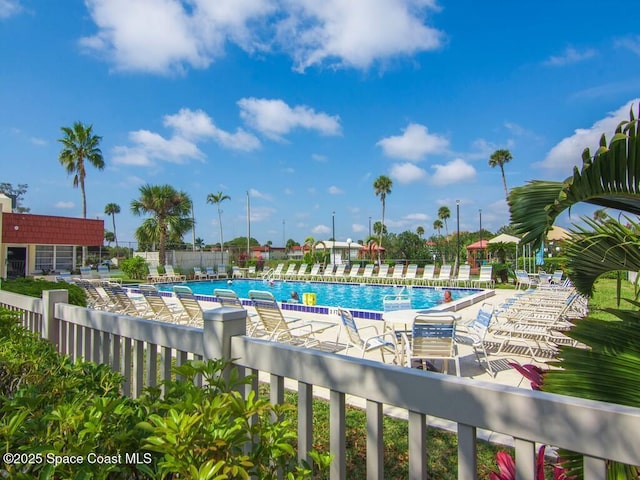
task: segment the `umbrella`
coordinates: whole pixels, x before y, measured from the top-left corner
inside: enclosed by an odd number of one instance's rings
[[[517,237],[503,233],[493,238],[488,241],[489,244],[502,243],[514,243],[518,244],[521,240]]]

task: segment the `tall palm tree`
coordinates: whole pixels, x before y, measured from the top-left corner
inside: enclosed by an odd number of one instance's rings
[[[422,226],[418,226],[416,229],[416,233],[421,239],[425,232],[424,228]]]
[[[115,214],[118,214],[122,211],[119,205],[115,203],[108,203],[105,207],[104,214],[112,216],[113,234],[116,246],[116,250],[118,247],[118,243],[116,229],[115,218]]]
[[[222,252],[224,247],[223,236],[223,231],[221,217],[222,209],[221,211],[220,204],[225,200],[230,200],[230,197],[227,195],[225,195],[221,192],[216,193],[218,194],[209,193],[206,200],[210,204],[214,204],[217,206],[217,210],[219,219],[220,239],[221,250]]]
[[[382,227],[379,236],[378,262],[379,264],[381,261],[381,252],[382,242],[384,227],[385,213],[386,203],[386,196],[391,193],[392,181],[388,176],[382,175],[375,180],[373,185],[375,194],[377,196],[379,196],[382,204]]]
[[[438,218],[442,221],[444,222],[445,229],[447,237],[448,237],[448,225],[447,220],[450,218],[451,214],[450,209],[446,206],[441,206],[438,210]]]
[[[443,262],[446,262],[446,259],[449,248],[448,249],[449,242],[448,225],[447,220],[451,217],[451,213],[450,209],[446,206],[441,206],[438,210],[438,218],[444,222],[445,229],[446,233],[446,247],[443,256]]]
[[[441,231],[444,225],[442,220],[438,218],[439,219],[434,220],[433,224],[433,228],[438,231],[438,244],[441,248],[442,245],[441,243],[442,238]],[[444,261],[444,256],[443,259]]]
[[[509,150],[505,149],[499,149],[494,152],[490,157],[489,164],[492,168],[498,166],[500,167],[505,193],[505,198],[509,197],[508,196],[508,192],[504,170],[504,164],[508,163],[513,158]]]
[[[82,200],[82,216],[86,219],[86,202],[85,181],[86,175],[85,160],[99,170],[104,169],[105,164],[99,145],[102,137],[93,134],[93,129],[92,125],[84,125],[80,122],[75,122],[72,127],[62,127],[63,137],[57,140],[63,145],[58,157],[60,162],[69,174],[74,176],[73,181],[73,188],[80,188]],[[82,265],[86,266],[87,251],[87,247],[83,245],[82,254]]]
[[[178,191],[169,185],[147,185],[140,187],[140,198],[131,202],[131,212],[135,215],[149,214],[153,216],[145,220],[141,226],[136,231],[137,241],[158,242],[159,260],[160,265],[166,265],[166,242],[171,235],[176,236],[181,235],[191,227],[193,221],[190,215],[191,211],[191,198],[184,192]]]
[[[443,227],[444,226],[442,220],[438,219],[435,219],[433,223],[433,227],[438,233],[439,238],[441,235],[441,230]]]

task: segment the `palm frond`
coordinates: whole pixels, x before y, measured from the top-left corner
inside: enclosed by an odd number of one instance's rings
[[[640,211],[640,135],[640,124],[631,110],[629,121],[620,122],[607,148],[606,137],[602,135],[600,147],[592,158],[588,148],[583,152],[583,165],[581,171],[575,166],[573,175],[562,182],[533,182],[521,187],[514,188],[508,198],[513,223],[517,234],[523,235],[523,243],[532,242],[535,249],[540,246],[547,232],[561,213],[576,204],[582,202],[615,209],[638,215]]]
[[[640,236],[636,233],[640,231],[640,225],[627,218],[629,227],[615,221],[598,222],[587,218],[582,218],[587,227],[577,226],[572,229],[570,238],[565,241],[565,253],[567,260],[567,273],[580,293],[591,296],[594,285],[599,276],[610,271],[620,271],[625,270],[640,271]]]

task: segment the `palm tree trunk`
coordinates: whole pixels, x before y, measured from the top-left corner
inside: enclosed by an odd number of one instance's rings
[[[505,198],[508,198],[508,191],[507,187],[503,164],[500,165],[502,177],[504,189],[505,191]]]
[[[220,231],[220,235],[221,253],[222,263],[224,263],[224,252],[223,245],[224,247],[223,238],[223,232],[221,218],[221,211],[218,203],[219,226]]]
[[[380,230],[379,238],[378,253],[378,265],[381,265],[381,255],[382,241],[384,230],[385,208],[385,202],[383,199],[382,206],[382,224]]]
[[[115,217],[115,213],[113,213],[112,216],[112,220],[114,237],[116,246],[116,249],[118,249],[118,241],[116,232]]]
[[[84,180],[81,178],[79,181],[81,191],[82,203],[82,214],[84,219],[86,219],[86,195],[84,185]],[[82,247],[82,267],[86,266],[87,259],[88,255],[88,248],[85,244]]]

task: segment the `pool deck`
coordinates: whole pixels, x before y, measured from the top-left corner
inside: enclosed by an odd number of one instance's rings
[[[479,381],[530,389],[529,381],[509,365],[510,361],[522,364],[530,363],[544,367],[544,362],[533,360],[524,349],[517,349],[495,355],[488,348],[489,360],[495,375],[490,375],[478,362],[472,348],[468,345],[458,344],[458,351],[460,358],[461,377]],[[452,305],[448,305],[449,309],[454,310],[461,317],[458,323],[467,323],[475,319],[479,310],[485,302],[497,307],[516,294],[516,290],[496,289],[484,292],[475,302],[465,301]],[[337,340],[338,327],[320,335],[320,349],[343,355],[346,342],[346,333],[342,330]],[[306,312],[287,312],[287,316],[293,313],[300,319],[330,321],[340,325],[340,319],[336,313],[321,315]],[[479,431],[477,437],[490,441],[506,445],[512,445],[514,439],[493,432]],[[429,424],[436,427],[455,431],[456,426],[442,419],[428,418]],[[386,407],[385,414],[399,418],[407,419],[407,411]],[[382,332],[382,321],[357,318],[358,326],[375,325]],[[348,404],[362,408],[366,407],[363,399],[349,396],[346,400]],[[329,399],[329,393],[326,389],[316,388],[313,394],[320,398]],[[219,303],[211,301],[200,301],[204,309],[219,308]],[[379,352],[371,352],[365,355],[366,359],[381,361]],[[285,381],[285,386],[293,390],[298,389],[295,381]],[[359,356],[358,349],[351,349],[349,355]],[[455,367],[450,364],[449,375],[455,375]],[[268,383],[270,377],[266,375],[260,379]],[[246,307],[249,312],[254,313],[253,307]]]
[[[478,363],[472,348],[467,345],[459,344],[458,348],[460,357],[461,375],[463,377],[507,385],[529,388],[528,381],[521,376],[518,372],[508,365],[508,362],[543,364],[530,358],[525,352],[513,351],[493,356],[489,350],[489,358],[495,375],[493,376],[486,372]],[[516,290],[497,289],[484,293],[481,298],[473,303],[466,301],[450,306],[461,318],[458,323],[467,323],[475,319],[479,310],[484,303],[489,303],[496,307],[502,304],[507,299],[514,296]],[[336,344],[337,327],[320,335],[321,349],[341,354],[346,344],[346,332],[341,332]],[[302,311],[286,312],[286,316],[295,316],[303,319],[329,321],[340,325],[340,317],[331,309],[330,313],[321,315]],[[360,326],[375,325],[380,331],[383,325],[381,321],[358,318],[356,322]],[[201,302],[204,309],[220,307],[217,302]],[[378,352],[366,353],[365,358],[380,361],[380,356]],[[348,354],[359,355],[357,349],[351,349]],[[246,307],[249,311],[253,312],[253,307]],[[455,373],[451,367],[448,371]]]

